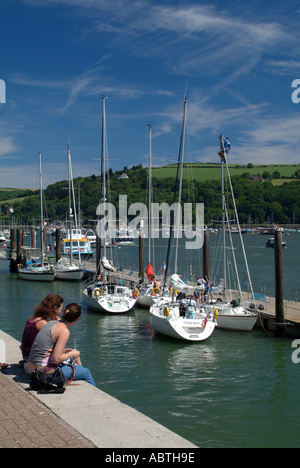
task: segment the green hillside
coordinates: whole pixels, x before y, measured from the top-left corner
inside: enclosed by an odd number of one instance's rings
[[[300,223],[300,165],[255,165],[249,164],[245,166],[230,166],[230,170],[240,222],[245,223],[250,219],[254,222],[260,223],[273,222],[284,225],[294,218],[296,223]],[[211,219],[221,220],[221,193],[220,168],[218,164],[185,163],[182,190],[182,203],[194,203],[204,203],[205,224],[209,224]],[[115,171],[109,170],[109,200],[115,208],[117,218],[119,207],[119,195],[127,195],[127,207],[137,202],[146,202],[148,175],[148,170],[140,164],[129,169],[125,166],[122,171]],[[38,220],[40,216],[40,210],[38,192],[6,189],[0,192],[0,200],[1,206],[0,221],[8,224],[13,218],[18,222],[32,223],[32,219]],[[95,220],[101,192],[99,176],[93,175],[85,178],[80,177],[74,180],[74,185],[80,184],[80,191],[82,218],[85,225],[90,224],[90,220]],[[159,204],[163,203],[173,204],[177,165],[173,165],[153,169],[153,201]],[[62,181],[49,185],[45,191],[46,208],[45,217],[51,222],[56,219],[65,221],[68,210],[68,191],[64,189],[67,185],[67,181]],[[253,175],[263,177],[254,181],[249,178]],[[14,214],[10,213],[6,206],[13,206]],[[127,178],[119,178],[123,172],[127,174]],[[234,208],[229,204],[229,211]]]
[[[279,172],[281,178],[292,178],[296,170],[300,169],[300,165],[258,165],[248,164],[252,166],[247,168],[247,165],[237,165],[229,164],[231,177],[237,175],[241,176],[246,173],[262,176],[264,172],[269,172],[271,175],[275,172]],[[213,179],[221,179],[221,174],[220,165],[211,163],[188,163],[184,165],[183,179],[191,180],[195,180],[198,182],[202,182]],[[153,176],[160,180],[168,177],[176,177],[177,165],[172,164],[167,166],[154,168],[152,170]]]

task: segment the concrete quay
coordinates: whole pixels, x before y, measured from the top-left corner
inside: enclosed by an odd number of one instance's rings
[[[19,342],[0,330],[0,362],[5,362],[11,366],[0,374],[0,447],[49,447],[79,448],[86,447],[122,449],[135,448],[171,449],[169,448],[197,450],[196,446],[132,408],[85,382],[76,382],[66,388],[65,394],[40,394],[29,389],[29,378],[18,366],[18,362],[22,359]]]

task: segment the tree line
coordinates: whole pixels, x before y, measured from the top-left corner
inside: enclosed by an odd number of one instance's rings
[[[270,181],[251,181],[248,173],[241,176],[232,176],[232,182],[240,223],[248,223],[250,217],[252,223],[265,224],[268,220],[278,224],[286,224],[294,219],[300,223],[300,180],[295,180],[275,187]],[[108,171],[109,179],[108,184],[108,201],[114,205],[118,215],[119,201],[119,195],[127,195],[128,206],[136,202],[147,203],[148,170],[140,164],[129,169],[125,167],[122,171]],[[208,180],[204,182],[190,181],[184,179],[182,185],[182,203],[204,203],[205,224],[210,224],[211,219],[221,221],[221,180]],[[75,187],[79,187],[83,223],[91,225],[91,220],[96,220],[96,209],[101,200],[101,177],[93,175],[88,177],[79,177],[74,180]],[[68,212],[69,203],[68,198],[68,181],[60,181],[47,187],[44,192],[46,208],[45,216],[51,223],[55,220],[64,220]],[[14,216],[24,222],[31,224],[33,219],[38,220],[40,216],[40,209],[38,192],[31,192],[29,196],[20,202],[15,199],[13,204]],[[175,176],[162,179],[153,178],[153,202],[160,204],[164,202],[170,205],[174,202]],[[228,203],[229,211],[233,211],[232,198],[228,195]],[[119,178],[124,171],[128,176],[128,180]],[[228,185],[225,181],[225,186],[229,194],[230,190]],[[79,190],[75,190],[77,197]]]

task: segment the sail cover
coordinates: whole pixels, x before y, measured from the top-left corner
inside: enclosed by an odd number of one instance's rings
[[[153,268],[151,264],[149,263],[147,268],[146,270],[146,274],[149,280],[152,280],[153,272]]]

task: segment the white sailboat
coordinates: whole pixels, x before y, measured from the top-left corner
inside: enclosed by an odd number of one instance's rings
[[[232,241],[231,232],[229,225],[229,219],[225,200],[224,185],[224,164],[226,164],[228,177],[230,186],[233,203],[235,210],[235,215],[237,222],[239,234],[244,256],[248,279],[250,286],[252,300],[255,305],[255,299],[245,250],[237,211],[234,196],[229,170],[224,144],[224,139],[220,134],[220,147],[222,155],[221,159],[222,209],[222,226],[223,248],[223,281],[218,290],[218,296],[209,303],[203,306],[203,312],[207,311],[211,312],[218,311],[218,316],[217,327],[223,329],[241,331],[251,331],[256,323],[258,316],[256,310],[251,310],[246,308],[243,299]],[[239,291],[239,298],[228,301],[227,297],[229,293],[227,285],[227,274],[226,235],[225,218],[227,219],[228,225],[228,230],[230,238],[233,258]]]
[[[34,262],[28,262],[26,266],[19,269],[19,273],[20,277],[24,280],[46,282],[52,282],[55,276],[53,271],[48,264],[45,264],[44,249],[44,231],[43,208],[43,198],[42,175],[41,152],[39,152],[39,158],[40,180],[40,194],[41,216],[41,226],[40,230],[41,240],[41,248],[42,254],[40,263]]]
[[[84,274],[84,270],[81,265],[81,259],[79,245],[79,239],[77,225],[77,221],[75,201],[73,181],[71,160],[70,147],[68,144],[68,161],[69,201],[69,217],[70,233],[73,233],[72,226],[72,214],[71,201],[73,196],[73,206],[75,218],[75,232],[77,233],[75,243],[77,242],[77,249],[79,253],[79,258],[80,266],[76,265],[73,260],[73,248],[72,244],[73,242],[72,235],[70,235],[70,247],[69,258],[65,258],[61,259],[54,265],[55,277],[57,280],[74,281],[79,281],[83,278]]]
[[[101,263],[104,270],[103,274],[97,273],[95,277],[90,280],[87,280],[84,284],[83,294],[86,302],[89,307],[100,312],[106,312],[115,314],[127,312],[134,307],[136,301],[136,297],[130,289],[125,286],[113,283],[107,281],[107,272],[113,273],[114,268],[110,262],[106,259],[106,243],[104,238],[103,255],[101,259]],[[104,206],[104,211],[105,213],[106,193],[106,179],[105,160],[106,138],[105,98],[103,95],[102,139],[102,194],[102,199]]]
[[[151,261],[152,263],[152,221],[153,217],[152,210],[152,149],[152,141],[151,137],[152,133],[152,127],[153,126],[149,125],[149,166],[148,189],[148,260],[149,264],[146,272],[148,279],[152,282],[148,283],[143,283],[139,288],[137,299],[137,305],[142,307],[149,308],[154,304],[161,299],[162,294],[160,288],[155,287],[155,282],[150,280],[151,276],[147,273],[149,266],[152,268]]]
[[[203,341],[210,337],[215,328],[217,315],[214,311],[203,311],[195,310],[192,315],[186,315],[185,310],[184,303],[175,301],[175,294],[172,294],[172,302],[162,299],[150,307],[150,321],[152,326],[155,331],[168,337],[188,341]],[[180,166],[180,183],[179,188],[178,203],[181,204],[181,195],[183,171],[183,162],[187,101],[185,98],[182,132],[179,158]],[[171,279],[171,285],[173,277],[173,286],[179,286],[176,292],[183,291],[187,291],[186,286],[177,274],[178,244],[178,237],[177,235],[175,254],[175,272]],[[169,260],[170,242],[169,245],[165,277],[166,278],[169,265]],[[175,228],[178,232],[179,226],[179,217],[177,217],[177,225]],[[172,232],[172,222],[170,229]],[[173,287],[173,292],[175,292],[175,287]]]

